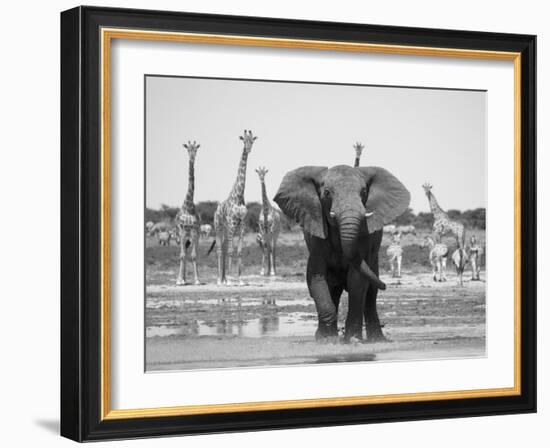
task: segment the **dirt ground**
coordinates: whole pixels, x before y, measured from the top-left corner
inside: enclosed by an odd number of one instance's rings
[[[433,282],[427,258],[428,250],[420,246],[424,235],[408,236],[402,242],[404,252],[402,279],[392,279],[387,271],[385,251],[386,237],[381,248],[381,277],[388,285],[388,289],[379,293],[378,307],[384,333],[390,341],[376,344],[319,344],[314,341],[317,318],[314,302],[309,296],[304,279],[307,251],[300,233],[282,235],[279,253],[278,274],[274,279],[258,275],[261,255],[252,235],[248,236],[243,251],[244,276],[245,286],[216,286],[216,256],[204,257],[210,241],[202,242],[200,270],[202,285],[175,286],[178,250],[176,246],[161,247],[151,240],[146,244],[146,369],[150,371],[324,363],[329,362],[388,361],[485,356],[485,294],[484,269],[481,274],[482,281],[470,281],[471,271],[467,270],[463,288],[458,285],[454,271],[448,268],[448,282]],[[343,328],[347,307],[347,296],[344,292],[339,313],[339,327]],[[484,234],[480,233],[477,238],[484,244]]]

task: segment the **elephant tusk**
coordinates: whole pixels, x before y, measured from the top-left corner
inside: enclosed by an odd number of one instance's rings
[[[365,215],[366,218],[369,218],[373,216],[374,214],[374,212],[366,212]]]
[[[335,218],[336,217],[336,213],[331,211],[329,214],[329,215],[331,218]]]

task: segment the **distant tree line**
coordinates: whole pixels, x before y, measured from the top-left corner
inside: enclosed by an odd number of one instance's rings
[[[450,219],[462,222],[467,228],[485,229],[486,212],[486,208],[475,208],[477,209],[463,211],[452,209],[447,211]],[[416,214],[409,208],[395,220],[395,225],[413,225],[418,229],[429,229],[433,224],[433,217],[431,213],[421,212]],[[162,221],[172,222],[176,216],[179,207],[171,207],[164,204],[157,210],[146,207],[145,214],[145,221],[157,222]],[[218,203],[217,201],[204,201],[196,204],[197,211],[203,224],[213,224],[214,216]],[[261,204],[257,202],[250,202],[246,204],[248,211],[245,220],[247,228],[254,232],[258,232],[258,220],[261,209]],[[281,214],[282,220],[281,222],[283,231],[289,231],[297,227],[283,214]]]
[[[475,208],[477,209],[461,211],[454,209],[447,210],[447,212],[450,219],[461,222],[468,228],[485,229],[486,219],[486,208]],[[431,212],[420,212],[416,214],[409,208],[395,220],[395,225],[413,225],[418,229],[429,229],[433,224],[433,216]]]
[[[150,208],[146,208],[145,213],[145,221],[159,222],[160,221],[172,222],[175,218],[179,209],[178,207],[172,207],[162,204],[160,209],[156,210]],[[196,209],[202,224],[209,224],[213,225],[214,217],[218,204],[218,201],[204,201],[196,204]],[[248,212],[245,218],[246,228],[254,232],[259,232],[258,220],[261,209],[261,203],[257,202],[250,202],[246,204]],[[281,213],[281,227],[283,231],[289,231],[296,227],[285,215]]]

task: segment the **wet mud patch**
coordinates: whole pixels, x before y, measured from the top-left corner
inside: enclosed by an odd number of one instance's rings
[[[392,279],[382,277],[389,285],[387,290],[379,294],[378,309],[384,333],[391,342],[368,344],[318,344],[313,340],[318,320],[314,303],[309,296],[305,283],[300,281],[291,282],[281,277],[270,279],[254,276],[246,277],[247,286],[217,286],[212,284],[180,287],[155,284],[148,286],[146,304],[146,370],[151,371],[292,365],[343,362],[370,362],[472,357],[485,356],[486,313],[485,300],[485,283],[467,281],[462,289],[455,282],[433,283],[428,274],[411,274],[403,277],[398,284],[392,284]],[[347,309],[347,294],[343,293],[339,313],[339,329],[343,330]]]

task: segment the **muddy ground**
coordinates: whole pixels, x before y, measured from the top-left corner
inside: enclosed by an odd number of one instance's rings
[[[458,285],[454,271],[448,268],[448,282],[433,282],[427,260],[427,250],[420,245],[421,236],[411,237],[404,244],[403,275],[401,279],[391,279],[385,263],[385,245],[381,249],[381,277],[388,285],[388,290],[379,293],[378,309],[384,332],[390,342],[371,344],[319,344],[314,341],[317,317],[313,301],[309,296],[304,280],[307,251],[299,234],[283,235],[279,252],[278,275],[274,279],[258,275],[261,254],[251,237],[243,251],[244,276],[245,286],[216,286],[216,256],[203,256],[209,245],[206,240],[201,246],[202,258],[200,269],[202,285],[174,286],[177,267],[177,246],[160,247],[150,240],[146,248],[146,369],[150,371],[219,368],[334,362],[381,361],[485,356],[485,293],[484,270],[481,281],[470,281],[471,272],[467,271],[463,288]],[[339,316],[339,327],[343,328],[347,307],[347,294],[343,293]]]

